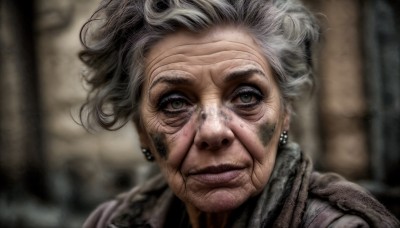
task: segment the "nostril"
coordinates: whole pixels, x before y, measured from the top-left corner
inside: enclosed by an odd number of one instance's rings
[[[221,141],[219,141],[221,143],[217,143],[218,141],[215,141],[216,144],[213,143],[209,144],[208,142],[204,141],[200,143],[200,148],[203,149],[211,149],[213,150],[224,146],[228,146],[230,142],[228,138],[227,140],[226,138]]]
[[[204,149],[208,148],[208,144],[206,142],[202,142],[201,144],[201,148]]]

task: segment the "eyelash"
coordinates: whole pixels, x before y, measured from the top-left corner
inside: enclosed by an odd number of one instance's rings
[[[232,97],[232,101],[237,100],[235,99],[240,99],[240,96],[244,95],[248,95],[253,96],[251,97],[257,100],[255,102],[238,104],[235,106],[238,106],[240,108],[250,108],[258,104],[264,99],[264,95],[261,91],[260,89],[255,86],[251,85],[242,85],[234,91]]]
[[[242,85],[235,89],[231,96],[231,101],[235,107],[244,109],[253,107],[258,104],[264,99],[264,95],[258,87],[253,85]],[[183,93],[172,91],[174,92],[169,92],[160,96],[157,103],[157,110],[166,114],[178,114],[183,112],[186,110],[187,106],[191,104],[191,103]],[[238,99],[242,99],[239,97],[244,95],[250,95],[251,97],[250,103],[243,103],[242,100],[240,104],[234,102]],[[173,102],[177,102],[182,102],[182,108],[178,108],[174,109],[173,107],[167,107],[173,105]],[[255,101],[252,100],[255,99]]]
[[[157,103],[157,108],[158,110],[167,114],[175,114],[179,113],[183,111],[183,108],[175,110],[172,110],[170,107],[168,110],[167,106],[172,104],[175,101],[179,101],[183,102],[186,107],[190,103],[186,97],[180,93],[178,92],[170,92],[166,94],[161,96],[160,97]]]

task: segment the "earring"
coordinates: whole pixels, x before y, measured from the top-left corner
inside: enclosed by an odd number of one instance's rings
[[[154,161],[154,157],[149,149],[142,148],[142,152],[144,155],[146,159],[146,160],[151,162]]]
[[[283,131],[280,135],[279,141],[279,145],[282,146],[286,145],[288,141],[288,133],[287,131]]]

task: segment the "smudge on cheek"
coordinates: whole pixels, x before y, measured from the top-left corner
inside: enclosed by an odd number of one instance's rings
[[[276,124],[272,123],[264,123],[264,124],[260,126],[259,132],[258,134],[261,141],[264,146],[267,146],[268,144],[271,140],[275,132]]]
[[[164,134],[160,133],[153,133],[155,134],[150,134],[150,136],[152,139],[154,145],[158,154],[164,159],[167,159],[168,151],[167,143],[166,142],[166,138]]]

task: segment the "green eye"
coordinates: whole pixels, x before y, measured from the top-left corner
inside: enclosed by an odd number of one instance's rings
[[[184,104],[185,103],[181,100],[175,100],[171,102],[171,107],[174,109],[179,109],[183,108]]]
[[[260,89],[258,89],[258,87],[250,85],[241,85],[233,92],[232,97],[232,104],[236,106],[234,107],[241,108],[245,108],[243,109],[255,107],[258,104],[264,99],[264,96]]]
[[[240,101],[244,103],[249,103],[251,102],[253,97],[252,95],[247,93],[248,94],[241,94],[239,97]]]
[[[171,93],[166,95],[160,98],[160,101],[158,102],[157,109],[165,113],[175,114],[185,112],[191,105],[191,104],[188,98],[184,95],[178,92],[173,92]]]

